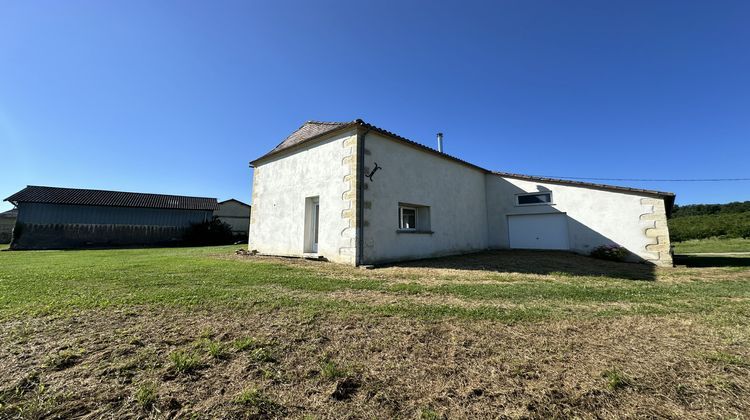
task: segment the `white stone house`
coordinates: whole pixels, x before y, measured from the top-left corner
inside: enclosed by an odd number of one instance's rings
[[[672,266],[667,219],[676,197],[672,193],[506,173],[487,170],[359,120],[349,122],[307,122],[267,154],[250,163],[254,169],[249,248],[262,254],[321,258],[352,265],[365,265],[473,252],[490,249],[539,249],[566,250],[586,254],[598,246],[616,244],[631,251],[631,260],[666,266]]]

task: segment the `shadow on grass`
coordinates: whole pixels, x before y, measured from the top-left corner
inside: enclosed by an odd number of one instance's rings
[[[624,263],[605,261],[569,252],[559,251],[503,250],[497,250],[463,255],[411,261],[391,264],[386,265],[392,267],[410,267],[465,270],[476,270],[501,273],[518,273],[551,275],[590,276],[637,280],[656,280],[656,270],[654,266],[646,263]]]
[[[674,261],[676,265],[684,265],[688,267],[750,267],[750,257],[711,255],[674,255]]]

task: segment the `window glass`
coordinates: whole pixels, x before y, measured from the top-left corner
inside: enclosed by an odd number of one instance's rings
[[[400,220],[399,229],[416,229],[416,209],[412,208],[404,207],[400,207]]]
[[[551,202],[551,193],[541,193],[539,194],[534,194],[518,195],[517,197],[519,205],[536,204],[542,204]]]

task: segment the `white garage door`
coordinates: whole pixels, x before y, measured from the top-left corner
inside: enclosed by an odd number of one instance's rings
[[[510,248],[527,249],[546,249],[565,250],[569,249],[568,228],[567,218],[566,214],[535,214],[531,215],[516,215],[508,216]]]

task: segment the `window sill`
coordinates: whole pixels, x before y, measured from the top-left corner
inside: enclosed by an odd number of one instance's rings
[[[410,230],[399,229],[395,231],[398,234],[431,234],[435,233],[432,231]]]

